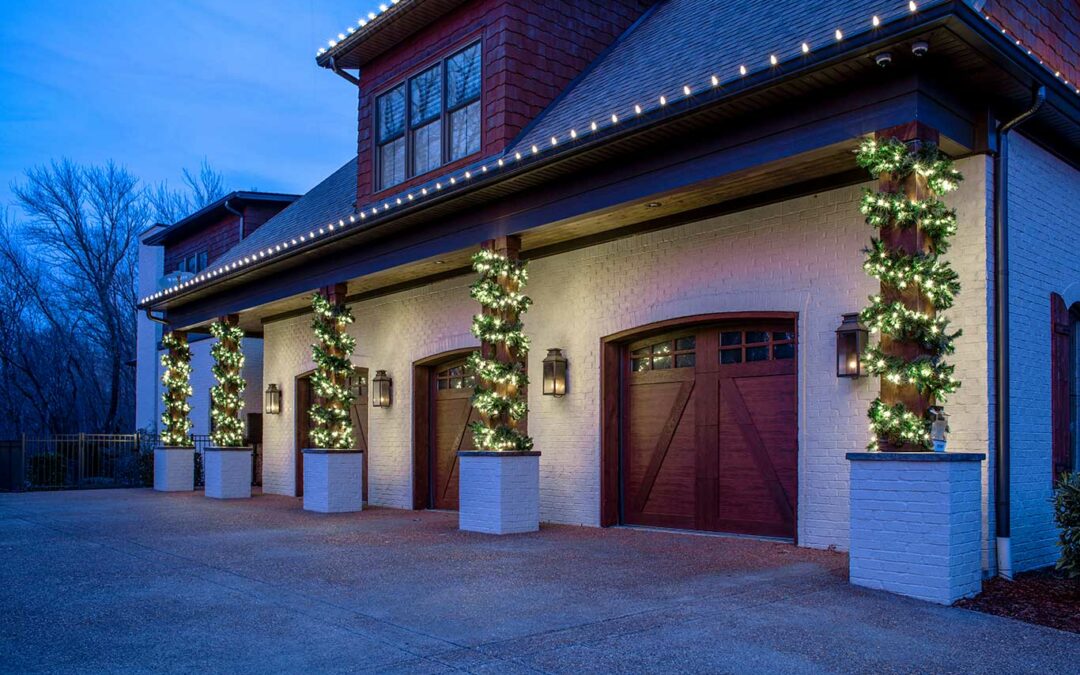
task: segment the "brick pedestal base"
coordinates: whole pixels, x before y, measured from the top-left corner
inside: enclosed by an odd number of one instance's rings
[[[944,604],[977,594],[981,589],[981,462],[986,456],[980,453],[848,453],[851,464],[850,487],[850,583]]]
[[[507,534],[538,531],[539,527],[539,452],[459,452],[459,530],[496,534]]]
[[[304,449],[303,482],[304,489],[303,506],[305,510],[326,513],[357,512],[362,510],[362,493],[363,459],[361,450]]]
[[[154,489],[158,491],[194,491],[194,448],[172,447],[162,447],[155,448],[154,455]]]
[[[216,448],[212,447],[205,450],[203,455],[206,497],[222,499],[251,498],[252,456],[251,447]]]

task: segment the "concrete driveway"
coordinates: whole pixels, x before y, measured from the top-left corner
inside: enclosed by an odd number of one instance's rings
[[[134,670],[138,671],[613,672],[1078,672],[1080,636],[959,609],[941,607],[848,586],[844,555],[752,540],[632,530],[546,526],[537,534],[502,538],[457,532],[456,514],[372,509],[362,513],[327,516],[303,512],[297,499],[269,496],[222,504],[197,494],[165,495],[142,489],[0,495],[0,670],[17,672]]]

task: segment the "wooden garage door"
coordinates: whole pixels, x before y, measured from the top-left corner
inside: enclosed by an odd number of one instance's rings
[[[622,483],[624,523],[785,537],[794,537],[797,477],[796,339],[793,322],[772,320],[697,327],[638,340],[627,345],[624,372]]]
[[[469,424],[479,418],[470,401],[474,389],[474,379],[466,369],[464,359],[435,367],[432,376],[432,424],[433,436],[431,444],[431,508],[457,510],[459,502],[458,451],[475,450]]]

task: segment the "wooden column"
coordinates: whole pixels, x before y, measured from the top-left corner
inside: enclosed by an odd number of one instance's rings
[[[190,365],[190,353],[188,345],[186,331],[169,331],[169,335],[175,339],[175,343],[168,349],[171,362],[175,363],[184,358],[185,353]],[[184,421],[189,415],[181,411],[180,406],[171,406],[167,404],[169,417],[171,421],[170,428],[176,428],[183,425]],[[171,403],[182,403],[188,397],[176,395],[166,381],[165,385],[167,394]],[[190,374],[187,380],[190,384]]]
[[[347,284],[342,282],[323,287],[320,291],[328,300],[333,307],[346,305]],[[331,373],[328,378],[336,387],[348,387],[348,376],[338,373]],[[348,356],[339,350],[328,345],[323,345],[329,355],[340,358],[347,358]],[[329,407],[337,413],[345,408],[340,400],[330,402]],[[343,421],[336,423],[336,431],[344,431],[343,426],[350,417],[346,416]],[[335,328],[340,332],[344,332],[347,328],[339,323]],[[318,404],[323,405],[328,405],[324,398],[318,396]]]
[[[910,255],[929,252],[931,243],[918,226],[901,227],[891,222],[880,229],[880,239],[887,249]],[[922,417],[934,402],[932,398],[922,395],[914,384],[895,384],[882,377],[880,397],[883,403],[890,405],[902,403],[913,413]],[[899,301],[907,308],[935,316],[935,307],[925,296],[920,285],[914,283],[902,290],[882,281],[880,291],[884,303]],[[910,123],[877,132],[876,137],[880,140],[897,138],[915,149],[925,143],[937,143],[940,137],[937,131],[919,122]],[[931,196],[925,178],[914,173],[899,182],[890,174],[882,174],[879,178],[878,190],[884,192],[905,194],[910,200],[922,200]],[[908,361],[934,353],[918,343],[898,340],[882,333],[879,346],[885,355],[898,356]],[[925,448],[909,444],[898,446],[885,439],[880,439],[881,451],[921,451]]]
[[[504,364],[513,364],[525,357],[504,343],[498,344],[483,342],[481,346],[481,353],[484,358],[498,361]],[[521,240],[519,236],[511,235],[496,238],[485,243],[484,247],[515,261],[520,259]],[[519,421],[513,419],[507,412],[491,418],[482,415],[486,424],[490,427],[505,426],[512,429],[518,429]],[[513,324],[519,320],[519,313],[510,309],[496,309],[484,307],[482,313],[500,318],[504,323]],[[488,382],[489,386],[499,395],[512,397],[518,393],[517,386],[510,383]],[[504,276],[497,281],[508,292],[514,293],[520,290],[518,282]]]

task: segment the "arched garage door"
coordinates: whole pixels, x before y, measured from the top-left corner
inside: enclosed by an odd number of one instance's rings
[[[620,458],[622,522],[632,524],[794,538],[797,482],[797,344],[794,319],[742,319],[680,328],[625,341],[621,350],[621,416],[623,425]]]

